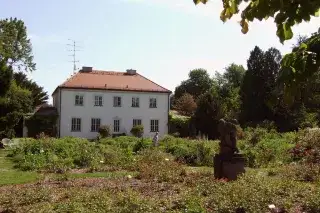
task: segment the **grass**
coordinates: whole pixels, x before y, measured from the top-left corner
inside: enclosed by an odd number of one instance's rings
[[[14,164],[9,158],[5,156],[9,153],[5,150],[0,148],[0,185],[19,184],[27,183],[36,181],[38,178],[38,173],[34,172],[26,172],[20,171],[14,168]]]

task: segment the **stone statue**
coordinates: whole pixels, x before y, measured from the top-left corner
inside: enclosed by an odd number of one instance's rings
[[[244,162],[245,162],[244,158],[239,152],[237,145],[237,127],[238,123],[235,119],[228,121],[223,120],[225,119],[220,119],[218,125],[218,130],[220,134],[220,153],[214,156],[214,173],[216,178],[226,178],[229,180],[235,180],[239,174],[244,173]]]
[[[220,134],[220,154],[225,154],[225,155],[229,154],[231,155],[235,153],[238,153],[238,150],[236,145],[237,139],[237,127],[236,129],[237,122],[235,119],[230,122],[223,120],[225,119],[220,119],[219,122],[218,126],[218,130]]]

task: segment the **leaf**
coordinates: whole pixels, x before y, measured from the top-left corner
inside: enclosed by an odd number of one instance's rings
[[[209,0],[193,0],[196,5],[200,3],[206,4],[208,1]]]
[[[248,32],[249,28],[247,21],[243,19],[240,23],[240,24],[242,28],[242,30],[241,30],[243,34],[246,34]]]
[[[314,16],[316,17],[319,17],[320,13],[320,9],[318,9],[318,12],[317,10]]]
[[[277,31],[277,35],[279,38],[281,43],[283,44],[285,40],[288,40],[292,38],[293,37],[293,33],[290,25],[287,21],[286,23],[279,24],[277,25],[278,29]]]

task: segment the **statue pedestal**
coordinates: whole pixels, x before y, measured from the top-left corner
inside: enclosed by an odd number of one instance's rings
[[[236,180],[238,176],[239,175],[244,173],[245,171],[245,158],[240,154],[218,154],[214,156],[214,175],[216,179],[226,178],[229,180]]]

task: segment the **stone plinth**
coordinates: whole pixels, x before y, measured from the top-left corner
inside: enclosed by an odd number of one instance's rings
[[[230,155],[222,154],[218,154],[214,156],[214,174],[215,178],[221,179],[222,178],[226,178],[229,180],[236,180],[239,175],[245,172],[245,158],[240,154],[228,154]]]

